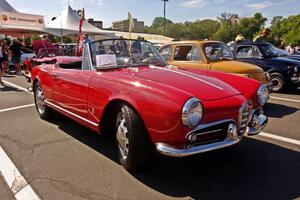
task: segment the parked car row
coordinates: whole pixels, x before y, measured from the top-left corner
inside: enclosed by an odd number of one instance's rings
[[[284,54],[269,43],[237,43],[230,47],[221,42],[215,41],[180,41],[167,44],[161,47],[159,51],[168,63],[183,69],[204,69],[218,71],[235,74],[245,77],[252,78],[267,84],[270,91],[277,92],[287,89],[297,89],[300,85],[300,56]]]
[[[233,51],[236,56],[236,59],[245,62],[249,63],[254,64],[262,68],[264,71],[269,73],[271,83],[272,83],[274,92],[278,92],[287,89],[297,89],[300,85],[300,62],[293,58],[288,56],[280,56],[277,49],[272,45],[268,43],[248,43],[243,44],[237,44],[233,47]]]
[[[236,62],[229,48],[219,43],[192,43],[188,45],[183,44],[178,47],[174,44],[161,48],[163,58],[151,43],[144,41],[121,39],[109,39],[97,41],[84,45],[82,56],[66,56],[57,51],[32,60],[32,84],[37,112],[42,119],[47,120],[51,118],[54,111],[60,112],[83,125],[98,133],[111,134],[116,142],[116,149],[121,164],[129,171],[141,169],[150,160],[153,150],[167,156],[183,157],[223,148],[239,143],[245,135],[257,135],[267,124],[268,119],[263,113],[263,107],[267,102],[269,95],[265,74],[262,70],[254,65]],[[204,70],[191,66],[188,62],[203,62]],[[224,71],[228,69],[241,76],[215,71],[213,69]],[[173,64],[178,66],[168,65],[163,57]],[[229,60],[227,64],[222,68],[223,60]],[[239,63],[249,70],[238,67]]]

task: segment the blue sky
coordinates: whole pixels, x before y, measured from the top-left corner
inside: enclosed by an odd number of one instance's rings
[[[163,15],[163,2],[160,0],[7,0],[14,8],[21,12],[44,15],[46,21],[55,16],[59,15],[60,11],[69,3],[73,9],[78,9],[85,8],[87,17],[92,17],[98,20],[103,20],[105,28],[110,27],[113,21],[119,20],[127,18],[127,13],[131,12],[134,17],[144,21],[146,25],[150,25],[155,17]],[[274,16],[287,16],[295,14],[300,14],[300,0],[265,0],[261,1],[255,0],[170,0],[167,4],[167,18],[171,19],[174,22],[194,21],[198,19],[215,18],[223,12],[229,12],[236,13],[241,17],[252,16],[254,13],[259,12],[270,19]]]

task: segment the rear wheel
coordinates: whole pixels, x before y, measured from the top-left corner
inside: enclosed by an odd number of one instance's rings
[[[50,119],[52,115],[52,109],[46,105],[43,92],[41,87],[39,83],[36,83],[34,87],[34,98],[37,111],[40,117],[41,118],[45,120],[50,120]]]
[[[149,140],[147,132],[142,121],[138,115],[137,115],[133,109],[126,105],[122,105],[116,119],[116,138],[118,155],[120,163],[129,171],[135,171],[140,169],[144,166],[149,154]]]
[[[273,86],[273,92],[278,92],[283,90],[285,86],[285,80],[282,74],[275,72],[277,73],[272,73],[270,76],[270,80]]]

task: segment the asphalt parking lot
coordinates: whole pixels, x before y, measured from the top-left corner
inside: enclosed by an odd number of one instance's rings
[[[96,134],[82,126],[58,114],[51,122],[40,120],[33,105],[33,96],[21,89],[28,86],[24,77],[9,76],[4,78],[6,86],[0,89],[0,145],[37,195],[42,199],[199,199],[300,199],[300,88],[292,94],[274,94],[265,108],[265,112],[269,117],[269,123],[263,134],[253,137],[247,137],[238,145],[225,149],[187,158],[177,159],[157,156],[144,172],[131,174],[124,170],[117,160],[114,143],[107,137]],[[0,199],[12,199],[15,197],[0,174]]]

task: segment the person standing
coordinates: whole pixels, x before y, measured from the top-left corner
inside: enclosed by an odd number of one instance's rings
[[[93,41],[94,40],[90,39],[87,33],[84,33],[83,36],[83,43],[92,43]]]
[[[3,40],[3,42],[1,46],[2,46],[2,73],[9,73],[8,70],[8,60],[9,52],[9,48],[5,40]]]
[[[12,56],[12,61],[15,66],[16,73],[17,75],[21,75],[21,49],[22,45],[18,40],[14,39],[13,42],[13,43],[10,47],[11,52]]]
[[[2,64],[3,56],[3,40],[0,40],[0,84],[3,85],[4,85],[2,81],[3,68]]]
[[[286,48],[286,50],[290,55],[294,55],[296,50],[295,47],[296,46],[290,43]]]
[[[270,33],[271,32],[269,28],[264,28],[261,33],[260,35],[256,36],[253,40],[253,42],[257,43],[261,43],[268,42],[268,37]]]

